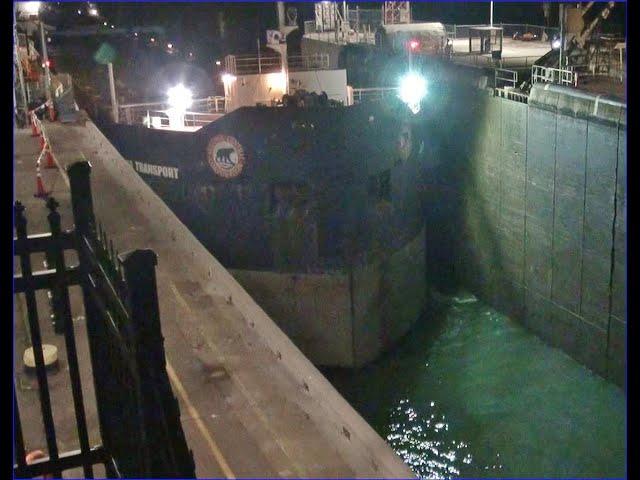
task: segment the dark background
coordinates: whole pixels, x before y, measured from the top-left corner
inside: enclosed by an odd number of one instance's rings
[[[228,54],[257,54],[259,38],[264,53],[273,53],[265,47],[266,30],[278,28],[275,2],[234,3],[182,2],[95,2],[100,14],[99,18],[88,16],[88,2],[48,2],[41,16],[59,32],[89,25],[98,26],[101,34],[81,37],[65,37],[52,32],[49,47],[54,69],[71,73],[78,84],[90,86],[97,96],[106,102],[108,92],[106,68],[93,60],[93,55],[105,41],[114,47],[118,54],[114,63],[118,93],[122,103],[153,101],[164,96],[168,87],[180,82],[192,89],[196,98],[211,94],[222,94],[220,75],[224,70],[224,56]],[[444,23],[473,24],[489,22],[489,2],[412,2],[413,21],[439,21]],[[524,2],[494,2],[494,22],[545,24],[542,3]],[[624,34],[626,4],[619,1],[602,30]],[[314,19],[314,4],[310,2],[286,2],[287,6],[295,6],[298,11],[298,24]],[[358,6],[362,9],[381,8],[381,2],[350,2],[350,8]],[[140,33],[135,38],[134,29],[144,27],[155,27],[161,29],[162,33]],[[551,6],[550,27],[558,24],[558,3]],[[119,29],[127,29],[124,33],[113,35]],[[170,52],[167,48],[168,42],[174,46]]]

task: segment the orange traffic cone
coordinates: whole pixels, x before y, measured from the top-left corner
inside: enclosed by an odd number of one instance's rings
[[[46,150],[45,159],[46,163],[44,168],[50,169],[54,168],[58,168],[55,162],[54,156],[53,156],[49,145],[48,144]]]
[[[46,191],[41,177],[41,175],[38,171],[37,175],[36,184],[36,192],[33,197],[42,198],[46,198],[48,197],[50,192]]]
[[[40,133],[37,125],[35,120],[34,119],[32,114],[29,118],[30,118],[31,128],[32,128],[32,132],[31,136],[34,137],[36,137],[40,135]]]
[[[48,106],[50,121],[55,121],[56,117],[56,113],[53,103],[52,101]]]

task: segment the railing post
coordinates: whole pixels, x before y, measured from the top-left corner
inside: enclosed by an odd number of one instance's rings
[[[61,226],[61,217],[57,209],[60,204],[51,196],[46,205],[49,210],[48,219],[52,236],[52,247],[49,252],[52,263],[48,267],[56,269],[56,284],[52,290],[54,317],[55,321],[54,326],[56,333],[64,333],[72,392],[78,433],[81,450],[83,454],[88,454],[90,449],[83,399],[77,354],[66,276],[66,269],[63,250],[60,242]],[[93,471],[91,463],[87,463],[83,466],[85,478],[93,478]]]
[[[47,217],[49,222],[52,238],[50,248],[46,250],[47,264],[47,268],[56,270],[56,284],[51,288],[52,298],[52,317],[55,333],[59,334],[64,333],[66,323],[71,322],[70,303],[65,278],[65,268],[64,255],[60,243],[60,235],[61,231],[60,220],[60,215],[57,211],[58,203],[53,197],[50,197],[46,205],[50,212]]]
[[[128,301],[136,355],[136,362],[139,373],[143,413],[147,435],[151,472],[151,477],[166,477],[195,478],[195,467],[192,454],[187,445],[181,425],[178,403],[173,394],[166,371],[166,362],[161,329],[155,269],[157,258],[153,250],[136,250],[118,256],[123,267],[125,280],[129,288]]]
[[[103,443],[109,452],[115,440],[112,431],[112,426],[115,420],[111,414],[108,406],[113,400],[110,396],[110,390],[109,386],[112,381],[110,370],[111,366],[109,357],[103,346],[106,338],[104,323],[101,319],[101,313],[91,294],[91,289],[95,288],[90,279],[90,260],[85,257],[89,253],[83,244],[85,236],[92,241],[92,247],[96,242],[96,232],[91,193],[90,178],[91,165],[85,161],[79,161],[66,168],[70,183],[71,198],[81,275],[81,285],[90,355],[93,374],[93,379],[100,432]]]
[[[30,256],[26,248],[21,248],[20,260],[21,273],[27,283],[27,287],[24,292],[27,309],[28,322],[31,344],[34,356],[43,424],[50,460],[58,461],[58,450],[46,369],[44,358],[42,340],[39,324],[38,313],[35,291],[29,284],[33,277]],[[14,206],[14,223],[18,241],[25,245],[27,238],[27,220],[24,214],[25,207],[17,200]],[[60,472],[51,472],[56,476],[60,476]]]
[[[80,234],[87,235],[94,239],[95,235],[95,220],[93,208],[90,178],[91,166],[89,162],[85,161],[80,161],[74,163],[66,169],[70,183],[72,209],[76,231]]]

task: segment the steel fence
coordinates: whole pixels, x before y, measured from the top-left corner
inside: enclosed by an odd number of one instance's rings
[[[531,83],[534,84],[539,82],[548,83],[552,83],[576,87],[578,84],[578,73],[572,69],[570,70],[547,67],[537,65],[533,65],[531,73]]]
[[[225,66],[227,73],[235,75],[244,75],[270,73],[276,73],[281,71],[285,68],[282,57],[278,55],[268,55],[264,56],[248,55],[229,55],[225,57]],[[287,57],[286,61],[286,65],[289,71],[321,70],[329,68],[329,55],[324,53],[319,53],[308,55],[292,55]]]
[[[130,125],[143,123],[144,119],[148,117],[148,113],[154,111],[167,111],[171,106],[165,101],[119,105],[119,123]],[[225,97],[219,96],[213,96],[193,100],[191,107],[189,109],[189,113],[194,114],[224,114],[226,111],[226,101]]]

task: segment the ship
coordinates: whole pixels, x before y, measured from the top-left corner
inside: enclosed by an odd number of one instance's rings
[[[421,317],[426,298],[425,231],[418,186],[426,152],[415,128],[421,120],[397,96],[397,88],[356,90],[348,86],[345,68],[330,68],[328,54],[287,55],[286,33],[295,28],[283,26],[276,33],[268,32],[272,55],[244,56],[230,55],[225,58],[224,97],[211,97],[191,102],[188,111],[175,112],[169,103],[120,106],[117,121],[100,124],[100,128],[135,170],[211,253],[215,255],[310,360],[319,366],[356,368],[365,365],[393,347]],[[353,96],[370,95],[387,96],[386,102],[357,102]]]

